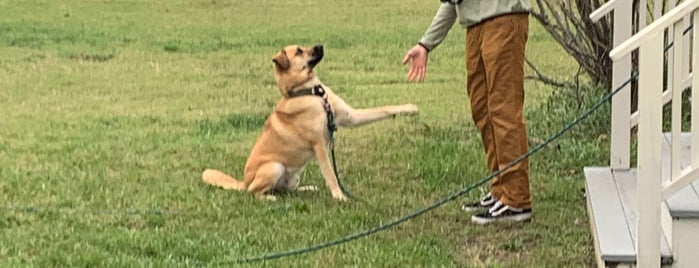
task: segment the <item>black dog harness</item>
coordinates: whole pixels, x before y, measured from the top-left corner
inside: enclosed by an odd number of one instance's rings
[[[294,91],[289,94],[289,98],[292,98],[304,96],[317,96],[323,98],[323,107],[326,112],[327,116],[327,127],[329,131],[330,137],[330,144],[331,148],[334,148],[334,132],[338,130],[334,122],[334,115],[332,112],[331,107],[328,101],[326,92],[321,85],[316,85],[315,87],[309,88]]]
[[[334,132],[338,130],[334,122],[334,115],[332,112],[331,108],[326,92],[321,85],[317,85],[310,88],[302,89],[290,92],[288,98],[292,98],[306,96],[317,96],[323,98],[323,107],[326,112],[327,116],[327,126],[329,133],[330,139],[330,148],[332,160],[333,170],[337,179],[339,187],[346,196],[355,200],[354,196],[349,193],[341,182],[337,171],[337,167],[335,159],[334,146]]]

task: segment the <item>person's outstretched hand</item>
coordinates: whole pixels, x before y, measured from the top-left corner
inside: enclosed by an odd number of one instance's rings
[[[412,61],[407,77],[409,82],[411,82],[414,80],[418,81],[422,81],[425,77],[427,64],[428,52],[422,45],[416,45],[407,52],[402,64],[405,65],[408,61]]]

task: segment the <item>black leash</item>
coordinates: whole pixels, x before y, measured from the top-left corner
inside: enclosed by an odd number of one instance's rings
[[[327,117],[327,126],[329,133],[329,145],[331,154],[333,171],[337,179],[339,187],[344,194],[349,198],[356,199],[353,195],[349,193],[341,182],[337,169],[335,153],[334,149],[335,145],[334,132],[337,132],[337,127],[334,122],[334,115],[333,113],[325,91],[321,85],[317,85],[313,87],[305,89],[297,90],[289,93],[289,98],[299,97],[304,96],[317,96],[323,98],[323,107],[326,113]]]

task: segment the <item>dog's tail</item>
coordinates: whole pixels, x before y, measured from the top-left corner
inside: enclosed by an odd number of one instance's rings
[[[226,190],[245,190],[246,188],[243,182],[239,181],[228,175],[220,171],[212,169],[206,169],[202,174],[202,180],[206,183],[215,186],[220,187]]]

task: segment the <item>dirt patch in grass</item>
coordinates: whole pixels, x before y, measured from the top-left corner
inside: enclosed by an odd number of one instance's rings
[[[483,232],[476,233],[472,232],[465,234],[458,238],[456,251],[451,254],[456,262],[469,266],[479,266],[477,267],[489,266],[518,267],[518,265],[536,263],[533,252],[539,243],[540,235],[524,232],[516,225],[504,225],[480,228],[482,227],[476,227]]]

